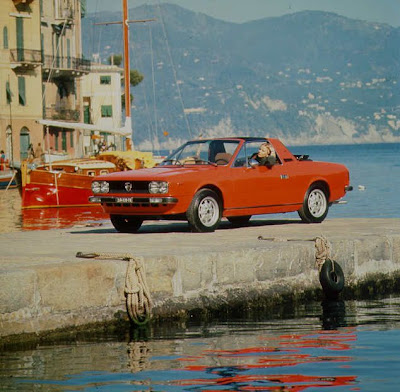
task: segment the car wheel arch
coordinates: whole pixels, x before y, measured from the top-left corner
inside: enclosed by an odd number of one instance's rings
[[[206,189],[208,189],[216,193],[217,197],[218,196],[221,203],[222,211],[224,208],[224,199],[223,194],[220,188],[215,185],[211,184],[205,184],[207,185],[203,185],[196,190],[195,194],[201,190]]]
[[[307,188],[306,192],[312,187],[318,186],[319,187],[325,192],[327,199],[328,203],[329,202],[330,196],[330,189],[329,185],[327,181],[322,179],[318,179],[320,180],[315,180],[310,183]]]

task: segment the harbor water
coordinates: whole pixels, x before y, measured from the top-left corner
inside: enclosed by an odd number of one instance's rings
[[[288,304],[267,311],[256,313],[233,310],[216,318],[197,319],[194,315],[189,321],[171,324],[152,324],[139,329],[124,328],[118,331],[92,334],[77,333],[62,341],[37,343],[28,346],[8,348],[0,352],[0,391],[196,391],[393,391],[398,389],[398,374],[400,370],[400,299],[394,292],[392,297],[315,302]],[[297,154],[309,154],[312,159],[344,163],[349,169],[354,190],[345,197],[349,204],[334,206],[330,209],[328,219],[365,217],[400,218],[400,143],[367,145],[294,147],[290,150]],[[109,222],[99,208],[21,211],[18,189],[0,193],[0,231],[44,230],[81,225],[100,225]],[[290,216],[297,219],[297,213]]]
[[[0,353],[0,391],[107,391],[111,392],[154,391],[378,391],[394,391],[398,389],[398,374],[400,370],[400,298],[387,298],[382,300],[318,302],[278,308],[268,314],[220,316],[218,320],[194,321],[183,324],[151,326],[126,332],[119,335],[79,336],[72,340],[50,345],[41,344],[16,351],[9,351]]]

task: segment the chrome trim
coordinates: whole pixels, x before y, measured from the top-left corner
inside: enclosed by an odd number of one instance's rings
[[[336,200],[331,203],[332,204],[347,204],[348,202],[344,200]]]
[[[127,205],[142,204],[140,205],[146,204],[150,205],[159,204],[176,204],[178,201],[178,199],[173,197],[159,197],[155,196],[149,197],[126,197],[124,196],[120,197],[116,196],[114,197],[106,196],[108,197],[96,196],[90,196],[88,201],[92,203],[113,204]],[[161,199],[161,202],[155,204],[149,201],[153,198]]]

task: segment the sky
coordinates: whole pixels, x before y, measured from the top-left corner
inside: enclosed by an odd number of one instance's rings
[[[262,18],[279,16],[284,14],[308,10],[317,10],[333,12],[351,18],[364,20],[374,22],[386,23],[396,27],[400,27],[400,0],[170,0],[166,1],[158,0],[128,0],[128,7],[132,8],[142,4],[154,4],[166,2],[176,4],[193,11],[204,13],[215,18],[237,23],[241,23]],[[87,12],[106,11],[122,11],[122,0],[87,0]],[[130,18],[135,18],[131,14]]]

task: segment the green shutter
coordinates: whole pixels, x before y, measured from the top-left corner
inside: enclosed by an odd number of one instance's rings
[[[58,151],[58,147],[59,135],[59,131],[56,131],[55,134],[55,150]]]
[[[72,130],[70,133],[70,147],[73,148],[74,146],[74,133]]]
[[[18,89],[19,99],[19,103],[21,106],[25,106],[26,104],[26,95],[25,82],[25,78],[23,77],[18,77]]]
[[[6,25],[3,29],[3,45],[4,49],[8,49],[9,48],[8,45],[8,29]]]
[[[57,33],[55,36],[55,42],[56,60],[56,68],[60,68],[60,44],[59,46],[60,37]]]
[[[66,131],[62,131],[62,149],[63,151],[67,151],[67,138]]]
[[[9,81],[6,81],[6,96],[7,104],[10,104],[12,101],[12,93],[10,88],[10,84]]]
[[[101,108],[101,116],[104,117],[112,117],[112,105],[102,105]]]
[[[71,44],[70,39],[67,39],[67,68],[70,69],[71,67]]]
[[[43,64],[44,62],[44,37],[43,33],[41,33],[41,60]]]
[[[89,124],[90,124],[90,107],[88,106],[84,106],[84,123]]]
[[[16,25],[17,45],[17,60],[19,61],[23,61],[24,59],[24,35],[23,22],[23,18],[17,16],[16,21]]]
[[[109,75],[101,75],[100,78],[100,84],[107,84],[107,85],[111,84],[111,76]]]

